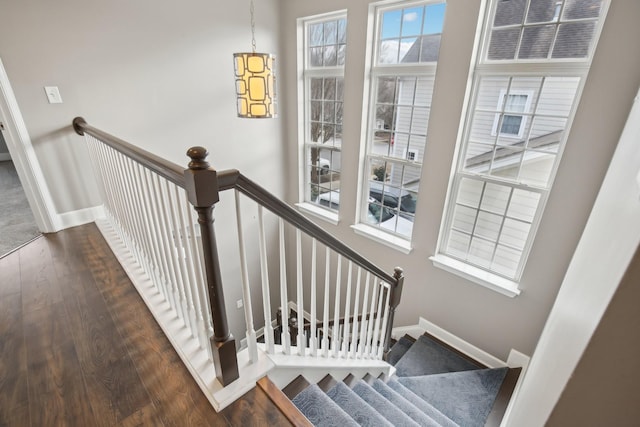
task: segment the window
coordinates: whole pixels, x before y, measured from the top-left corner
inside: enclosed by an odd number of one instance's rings
[[[367,149],[363,190],[360,223],[408,241],[411,237],[422,166],[422,158],[427,142],[427,132],[436,67],[445,12],[445,2],[423,1],[381,6],[375,9],[376,25],[371,72],[370,106],[367,130]]]
[[[481,282],[507,283],[516,286],[521,276],[554,176],[568,133],[571,121],[588,68],[603,8],[602,0],[539,0],[535,1],[493,0],[490,7],[484,36],[474,73],[473,85],[454,177],[451,184],[437,255],[433,258],[436,264],[474,276]]]
[[[529,113],[531,92],[525,92],[517,93],[513,91],[507,96],[505,91],[501,90],[497,107],[498,112],[494,117],[494,122],[491,135],[495,136],[499,126],[501,136],[510,136],[515,138],[522,137],[525,128],[526,116],[513,113]]]
[[[302,75],[304,114],[303,122],[304,168],[304,200],[331,211],[337,211],[338,203],[323,203],[319,196],[325,193],[339,192],[341,160],[344,84],[344,69],[346,49],[346,33],[347,23],[345,14],[334,14],[301,20],[299,24],[304,34],[302,40],[304,55],[302,70]]]

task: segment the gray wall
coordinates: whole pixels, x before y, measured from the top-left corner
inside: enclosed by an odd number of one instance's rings
[[[93,206],[99,203],[91,173],[87,166],[88,156],[83,139],[72,132],[70,125],[74,116],[83,115],[89,123],[175,162],[187,165],[186,149],[194,144],[209,147],[211,164],[218,169],[238,168],[281,197],[285,194],[284,177],[278,172],[285,169],[280,119],[247,121],[236,117],[232,53],[252,49],[248,0],[241,2],[190,0],[180,2],[141,0],[132,1],[62,0],[54,2],[39,0],[12,1],[0,0],[3,20],[0,29],[0,54],[13,88],[58,213],[63,213]],[[221,258],[233,252],[235,261],[226,263],[222,278],[228,282],[226,297],[235,336],[243,334],[242,311],[235,309],[235,301],[240,298],[240,287],[232,280],[238,277],[237,254],[231,233],[233,227],[219,227]],[[256,1],[256,32],[258,48],[278,54],[278,0]],[[64,104],[47,104],[43,86],[59,86]],[[218,224],[233,223],[233,212],[221,208],[216,212]],[[225,204],[234,199],[226,197]]]
[[[434,267],[428,259],[435,251],[468,77],[470,55],[476,30],[480,0],[448,0],[429,129],[429,141],[424,162],[420,197],[414,229],[412,253],[404,255],[355,234],[350,227],[356,216],[356,193],[360,144],[367,19],[369,0],[309,2],[285,0],[282,18],[284,52],[296,52],[296,18],[341,9],[348,9],[348,41],[345,74],[345,97],[342,187],[340,222],[338,226],[326,225],[332,232],[389,271],[396,265],[404,267],[407,279],[396,325],[415,324],[419,315],[505,360],[511,347],[530,355],[533,351],[587,219],[640,82],[640,57],[620,48],[630,41],[640,39],[640,29],[635,22],[640,15],[640,3],[632,1],[616,1],[612,2],[591,70],[548,204],[520,286],[522,294],[513,300]],[[286,140],[290,175],[288,193],[290,202],[297,202],[298,152],[296,109],[296,57],[288,54],[284,61],[286,85],[284,101],[287,107]]]

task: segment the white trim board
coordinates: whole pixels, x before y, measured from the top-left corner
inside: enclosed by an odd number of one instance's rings
[[[6,143],[35,219],[37,225],[41,232],[54,232],[60,230],[59,222],[51,195],[36,155],[29,135],[8,77],[1,59],[0,60],[0,119],[5,125],[4,135]]]
[[[85,224],[90,223],[105,218],[105,213],[103,205],[97,206],[58,214],[58,218],[57,222],[60,230]]]

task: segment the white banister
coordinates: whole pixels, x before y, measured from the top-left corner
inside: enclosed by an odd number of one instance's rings
[[[317,318],[317,241],[313,237],[312,242],[311,269],[311,276],[310,280],[311,284],[310,297],[310,351],[311,355],[315,357],[317,354],[317,330],[316,326]],[[298,311],[301,311],[301,305],[298,303]]]
[[[184,198],[184,194],[175,184],[173,187],[174,191],[175,209],[177,212],[180,234],[184,252],[184,256],[188,273],[190,294],[193,301],[193,308],[196,315],[197,333],[201,348],[205,348],[209,347],[208,338],[206,334],[207,329],[201,298],[201,294],[199,290],[201,283],[198,279],[195,258],[190,240],[190,230],[185,217],[184,206],[185,202]]]
[[[350,334],[349,336],[350,328],[352,323],[350,319],[350,309],[352,284],[353,268],[353,263],[350,259],[348,266],[348,274],[346,295],[345,310],[345,318],[343,328],[343,332],[344,334],[342,344],[342,354],[344,358],[348,357],[350,348],[349,343]]]
[[[383,357],[384,347],[384,343],[387,337],[387,328],[390,306],[389,308],[390,301],[391,289],[388,284],[386,287],[384,309],[384,315],[381,329],[380,344],[377,356],[379,359]]]
[[[357,272],[356,286],[354,306],[353,321],[353,330],[351,336],[351,348],[350,357],[355,359],[357,350],[358,338],[358,316],[359,302],[361,283],[362,270],[359,266]]]
[[[274,353],[274,333],[272,325],[271,302],[268,269],[268,264],[266,240],[264,222],[264,214],[262,206],[260,204],[258,208],[259,234],[260,258],[261,276],[263,300],[264,322],[264,333],[266,348],[269,353]]]
[[[382,343],[378,340],[380,331],[380,325],[382,316],[384,296],[386,289],[383,282],[378,282],[377,288],[379,289],[378,304],[376,311],[376,318],[374,330],[374,334],[372,338],[372,345],[370,353],[371,357],[377,358],[378,349]]]
[[[375,310],[377,305],[377,293],[378,287],[376,283],[376,279],[374,276],[373,280],[371,300],[371,303],[369,311],[368,324],[367,333],[365,342],[364,353],[364,357],[370,357],[370,352],[372,348],[373,328],[377,314]]]
[[[334,357],[338,357],[340,352],[339,344],[340,342],[340,334],[341,330],[339,321],[340,319],[340,304],[341,292],[342,270],[342,257],[339,253],[337,256],[337,267],[336,280],[335,293],[334,316],[334,324],[332,329],[333,333],[333,341],[332,339],[333,353]]]
[[[296,285],[297,305],[296,309],[297,313],[297,320],[298,324],[297,327],[298,331],[297,336],[297,353],[302,356],[306,353],[304,343],[305,334],[304,333],[304,318],[303,289],[302,266],[302,256],[301,233],[300,229],[296,229]]]
[[[330,275],[331,271],[330,266],[330,260],[331,252],[329,247],[326,247],[325,252],[325,278],[324,291],[323,314],[323,327],[322,350],[322,355],[327,358],[329,349],[328,346],[329,341],[328,337],[329,325],[329,308],[330,286]]]
[[[250,360],[255,363],[258,357],[256,335],[253,320],[252,305],[248,270],[246,256],[245,244],[240,203],[239,192],[235,189],[234,194],[235,197],[237,229],[239,249],[241,276],[242,292],[244,304],[244,310],[246,329],[246,340]]]
[[[289,330],[289,317],[288,306],[287,285],[286,258],[285,245],[284,222],[282,218],[279,218],[278,224],[279,228],[279,250],[280,274],[281,314],[281,322],[282,324],[281,339],[284,354],[291,354],[291,338]]]
[[[362,303],[361,329],[357,352],[357,358],[362,358],[365,346],[367,325],[369,324],[369,320],[367,318],[367,306],[369,294],[370,284],[370,274],[371,273],[367,272],[365,277],[365,290]]]

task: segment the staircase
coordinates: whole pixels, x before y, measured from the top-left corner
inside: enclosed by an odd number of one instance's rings
[[[505,367],[491,369],[448,346],[432,336],[424,334],[416,340],[406,334],[396,342],[386,358],[396,369],[396,374],[390,378],[378,378],[368,375],[361,379],[349,375],[340,382],[328,375],[316,384],[310,384],[301,375],[282,390],[314,426],[402,426],[467,427],[499,425],[521,369],[513,369]]]

